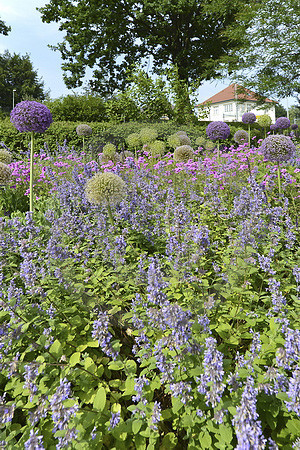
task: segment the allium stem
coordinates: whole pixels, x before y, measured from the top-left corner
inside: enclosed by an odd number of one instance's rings
[[[280,167],[279,162],[277,168],[278,182],[279,194],[281,194],[281,184],[280,171]]]
[[[248,136],[249,150],[251,148],[250,143],[251,138],[250,131],[250,122],[248,125]]]
[[[113,227],[114,225],[114,221],[111,209],[109,202],[107,202],[107,208],[109,219],[110,222]]]
[[[30,160],[30,202],[30,212],[33,212],[33,182],[34,168],[33,164],[34,152],[34,133],[32,130],[31,135],[31,141]]]
[[[218,138],[217,143],[217,160],[219,165],[220,161],[220,152],[219,148],[220,146],[220,142]]]

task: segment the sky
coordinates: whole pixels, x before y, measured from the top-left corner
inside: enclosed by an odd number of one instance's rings
[[[63,72],[61,68],[62,60],[60,56],[60,52],[51,50],[47,45],[55,45],[63,40],[63,32],[58,31],[58,24],[54,23],[47,24],[42,22],[40,13],[35,9],[43,6],[48,3],[48,0],[0,0],[0,18],[13,29],[7,36],[0,35],[0,54],[7,50],[11,53],[16,53],[22,56],[28,54],[35,70],[37,71],[39,77],[44,81],[45,89],[50,91],[50,96],[52,99],[74,93],[80,93],[83,88],[79,88],[72,90],[68,90],[63,81]],[[198,89],[198,101],[201,102],[209,98],[228,86],[231,82],[225,79],[216,81],[206,82]],[[281,101],[282,105],[286,108],[288,100],[289,107],[293,103],[293,99],[289,98],[290,99]]]

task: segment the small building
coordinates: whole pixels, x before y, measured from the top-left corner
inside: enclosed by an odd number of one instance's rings
[[[207,115],[205,118],[201,114],[201,120],[232,122],[242,122],[242,115],[246,112],[252,112],[257,116],[265,114],[269,115],[271,117],[273,124],[275,121],[275,105],[276,101],[266,98],[264,104],[258,104],[258,100],[255,93],[234,83],[206,100],[200,104],[196,105],[197,111],[202,106],[209,103],[209,110]],[[244,93],[240,93],[242,89]]]

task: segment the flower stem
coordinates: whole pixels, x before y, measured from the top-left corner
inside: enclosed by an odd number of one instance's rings
[[[250,124],[248,124],[248,136],[249,150],[250,148],[250,143],[251,139],[250,130]]]
[[[30,160],[30,183],[29,187],[30,191],[30,212],[33,212],[33,182],[34,168],[33,164],[34,152],[34,132],[31,132],[31,141]]]
[[[109,219],[110,222],[113,227],[114,225],[114,221],[111,209],[109,202],[107,202],[107,208]]]
[[[279,194],[281,194],[281,184],[280,173],[280,169],[279,162],[277,168],[278,182]]]

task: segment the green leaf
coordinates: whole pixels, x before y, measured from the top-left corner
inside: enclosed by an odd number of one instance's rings
[[[63,352],[61,343],[56,339],[51,346],[49,350],[49,351],[54,357],[59,358],[62,356]]]
[[[76,352],[72,354],[69,361],[70,366],[72,367],[79,363],[80,361],[80,357],[81,353],[80,352]]]
[[[137,365],[135,361],[133,360],[128,360],[127,362],[126,360],[125,367],[125,371],[129,374],[135,374],[137,369]]]
[[[201,448],[207,449],[211,449],[212,447],[212,440],[209,433],[207,432],[200,432],[199,437],[199,441],[201,445]]]
[[[98,410],[102,412],[105,407],[106,401],[106,392],[105,390],[102,386],[98,389],[93,402],[93,407]]]
[[[120,370],[124,368],[124,365],[122,361],[111,361],[108,366],[109,369],[112,370]]]
[[[132,424],[132,430],[134,434],[140,433],[138,432],[140,431],[142,424],[143,426],[143,421],[141,420],[134,420]]]
[[[174,448],[177,444],[178,440],[174,433],[172,432],[168,433],[167,433],[164,437],[161,444],[160,450],[166,450]]]
[[[300,420],[297,419],[287,420],[286,426],[290,433],[298,437],[299,436],[300,424]]]
[[[178,398],[176,398],[172,397],[172,409],[175,414],[183,407],[183,405],[180,399]]]

